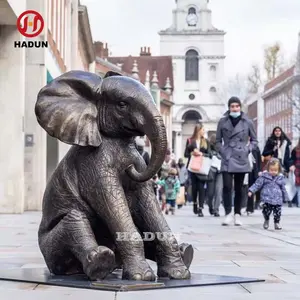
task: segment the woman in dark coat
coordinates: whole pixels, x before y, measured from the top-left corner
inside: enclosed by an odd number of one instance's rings
[[[252,150],[250,158],[252,161],[252,172],[249,173],[249,180],[248,185],[249,187],[253,185],[259,176],[261,172],[261,153],[259,147],[256,147]],[[253,193],[252,196],[248,198],[246,211],[248,215],[254,212],[254,207],[257,208],[260,202],[260,192],[256,192],[256,201],[254,206],[254,197]]]
[[[276,126],[273,130],[271,135],[268,139],[264,148],[262,155],[263,156],[265,161],[267,161],[271,158],[273,157],[279,159],[283,168],[285,172],[288,172],[290,163],[290,150],[291,142],[284,132],[283,131],[279,126]]]
[[[187,166],[189,163],[192,155],[199,156],[197,155],[202,155],[211,157],[211,150],[209,141],[204,137],[204,132],[205,134],[204,128],[202,124],[199,124],[195,126],[194,132],[191,138],[187,140],[185,152],[185,157],[188,158]],[[189,171],[190,175],[192,188],[193,208],[194,213],[200,217],[204,217],[203,212],[205,197],[205,186],[206,182],[201,177],[194,173],[190,172]]]

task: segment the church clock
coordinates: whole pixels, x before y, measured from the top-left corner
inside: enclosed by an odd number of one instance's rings
[[[196,13],[196,9],[194,7],[190,7],[192,8],[189,8],[187,17],[186,19],[188,26],[196,26],[198,21],[198,17]]]

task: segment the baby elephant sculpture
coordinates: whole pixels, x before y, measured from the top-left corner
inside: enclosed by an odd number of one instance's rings
[[[123,279],[152,281],[157,277],[145,259],[149,259],[157,262],[159,277],[168,277],[174,279],[190,279],[189,267],[193,256],[193,249],[191,245],[185,244],[179,245],[165,220],[155,196],[149,179],[155,175],[163,162],[167,146],[166,132],[161,115],[157,109],[150,94],[140,82],[113,72],[108,72],[103,79],[96,74],[80,71],[70,71],[52,81],[39,92],[35,109],[37,120],[47,133],[63,142],[73,145],[57,167],[47,185],[43,200],[43,213],[38,235],[39,245],[47,265],[51,273],[61,275],[84,273],[92,280],[103,279],[116,268],[123,268]],[[136,149],[134,142],[134,137],[148,135],[152,148],[152,155],[148,168]],[[164,238],[157,238],[148,242],[142,239],[143,232],[162,233]]]

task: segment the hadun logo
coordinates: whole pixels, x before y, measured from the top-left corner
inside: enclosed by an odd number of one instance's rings
[[[43,31],[44,27],[44,20],[42,16],[37,12],[33,10],[27,10],[20,15],[17,20],[17,27],[20,34],[28,38],[33,38],[38,36]],[[14,44],[15,48],[23,48],[23,47],[27,48],[31,48],[35,47],[40,48],[40,47],[44,48],[49,46],[47,41],[15,41]]]

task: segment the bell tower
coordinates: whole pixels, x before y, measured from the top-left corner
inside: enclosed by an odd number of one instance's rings
[[[205,125],[207,133],[216,131],[217,123],[224,112],[224,105],[218,95],[224,81],[224,40],[225,32],[216,28],[212,25],[212,13],[209,7],[209,0],[175,0],[174,4],[172,25],[168,28],[159,32],[160,38],[160,55],[172,56],[174,85],[173,98],[173,119],[172,123],[173,133],[173,142],[176,156],[182,158],[187,139],[190,135],[195,125],[200,120]]]
[[[213,29],[211,18],[211,10],[208,9],[209,0],[175,0],[176,4],[176,8],[173,11],[173,21],[172,28],[177,31],[186,30],[198,30],[205,31]]]

